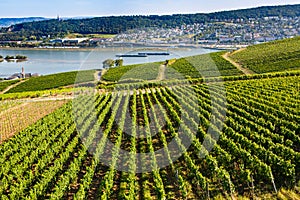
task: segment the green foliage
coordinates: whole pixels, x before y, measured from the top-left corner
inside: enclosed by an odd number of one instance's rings
[[[288,5],[284,6],[262,7],[258,8],[246,9],[234,11],[228,11],[206,14],[180,14],[157,16],[159,15],[139,16],[122,16],[100,17],[85,19],[55,20],[55,19],[44,21],[24,23],[14,25],[11,33],[6,29],[2,30],[7,34],[0,34],[0,40],[22,40],[22,37],[29,38],[33,35],[40,39],[42,36],[49,35],[58,37],[62,37],[70,33],[89,34],[117,34],[125,31],[131,29],[147,27],[160,27],[165,28],[176,27],[185,24],[204,23],[213,20],[218,19],[218,20],[243,18],[244,19],[271,16],[281,16],[292,17],[299,16],[300,5]]]
[[[27,59],[27,56],[23,55],[17,55],[16,54],[15,59]]]
[[[65,36],[68,38],[112,38],[116,36],[113,34],[82,34],[76,33],[72,33]]]
[[[10,81],[1,81],[0,84],[0,91],[2,91],[7,88],[7,87],[16,83],[20,81],[18,80],[14,80]]]
[[[112,59],[108,59],[104,61],[103,61],[102,65],[103,63],[103,68],[109,68],[114,66],[115,65],[115,61]]]
[[[208,54],[193,56],[179,59],[173,64],[168,67],[174,69],[172,70],[168,69],[167,74],[167,79],[177,79],[189,77],[192,78],[209,77],[228,76],[241,75],[242,73],[238,70],[229,62],[222,58],[222,54],[225,52],[217,52]]]
[[[122,76],[128,71],[134,68],[140,66],[138,65],[126,65],[128,66],[123,66],[115,68],[110,68],[102,77],[103,80],[108,81],[115,82],[121,79]]]
[[[4,58],[7,60],[14,59],[16,57],[9,55],[8,55]]]
[[[140,64],[124,66],[112,68],[109,69],[102,77],[103,80],[108,81],[114,82],[119,81],[124,83],[125,82],[133,82],[147,80],[154,80],[158,77],[160,63],[146,63],[144,64]]]
[[[231,56],[236,62],[240,63],[243,67],[248,68],[257,73],[273,72],[280,71],[299,69],[300,67],[300,37],[295,37],[295,38],[276,41],[271,42],[252,46],[250,46],[244,50],[235,53]]]
[[[137,65],[137,66],[132,68],[124,73],[119,80],[120,81],[129,80],[127,79],[145,80],[143,81],[150,80],[155,80],[158,76],[160,63],[144,63],[146,64]],[[117,67],[116,69],[118,69]]]
[[[284,77],[263,77],[257,80],[240,80],[220,83],[189,85],[175,85],[171,88],[161,86],[144,90],[121,91],[114,93],[94,94],[90,96],[85,93],[64,106],[23,130],[18,134],[0,145],[0,189],[1,199],[88,199],[92,197],[96,199],[165,199],[220,199],[246,195],[250,198],[254,195],[258,198],[267,194],[271,199],[275,199],[273,180],[277,187],[293,188],[299,184],[300,174],[300,141],[298,124],[300,117],[297,92],[300,79],[299,75]],[[166,167],[158,168],[162,155],[149,154],[149,158],[141,155],[137,161],[134,153],[153,152],[162,148],[170,164]],[[280,190],[280,196],[286,196],[290,199],[299,199],[299,192]],[[199,158],[199,154],[207,151],[203,146],[203,139],[215,145],[207,155]],[[170,156],[175,153],[174,147],[181,148],[185,152],[174,162],[170,161]],[[137,173],[137,163],[142,167],[150,165],[157,169],[151,172]],[[100,155],[109,156],[111,167],[105,166],[102,162]],[[183,145],[186,138],[191,138],[194,143],[186,150]],[[129,168],[128,172],[121,172],[115,169],[122,164]],[[131,152],[126,159],[120,156],[120,149]],[[176,146],[168,148],[168,144],[172,139]],[[145,138],[136,138],[139,133],[145,133]],[[226,90],[226,99],[223,95],[223,84]],[[213,135],[206,133],[210,126]],[[186,137],[178,137],[179,133],[184,133]],[[109,145],[108,140],[113,141],[113,148]],[[197,131],[193,131],[191,127],[195,127]],[[222,115],[225,110],[226,118]]]
[[[77,88],[68,88],[56,89],[52,89],[37,91],[30,91],[26,92],[10,93],[0,94],[0,100],[9,100],[20,99],[29,98],[46,97],[54,95],[68,95],[73,93],[71,92],[74,92],[82,90],[83,89],[79,87]]]
[[[217,52],[215,53],[207,54],[182,58],[171,62],[171,65],[166,65],[165,75],[165,79],[184,79],[204,77],[208,77],[229,76],[241,75],[242,73],[238,70],[230,63],[224,59],[220,56],[225,52]],[[102,76],[102,80],[115,82],[121,79],[130,79],[151,80],[155,80],[158,76],[160,63],[147,63],[143,64],[124,66],[110,69]]]
[[[118,59],[114,61],[116,62],[115,63],[116,67],[124,66],[123,65],[123,59]]]
[[[76,72],[78,71],[48,75],[37,77],[30,78],[26,81],[8,91],[8,93],[24,92],[29,91],[36,91],[52,89],[61,87],[71,85],[78,83],[82,83],[92,81],[94,80],[94,70],[85,70],[87,71],[82,71]]]

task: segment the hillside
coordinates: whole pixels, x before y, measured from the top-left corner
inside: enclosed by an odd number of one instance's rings
[[[68,200],[72,199],[147,200],[206,200],[244,200],[249,199],[300,200],[300,111],[299,102],[300,64],[300,37],[288,39],[255,45],[232,52],[223,51],[157,62],[93,70],[74,71],[16,80],[0,82],[0,199],[51,199]],[[113,17],[73,20],[54,20],[16,25],[10,34],[28,34],[31,29],[33,34],[41,34],[50,27],[55,29],[52,33],[63,34],[72,30],[87,32],[97,30],[102,26],[101,31],[109,33],[133,27],[153,25],[158,26],[174,26],[196,15],[175,15],[171,16],[141,16]],[[243,17],[273,15],[299,15],[300,10],[300,6],[268,7],[210,14],[198,14],[194,20],[217,17]],[[242,68],[252,70],[255,74],[242,73]]]
[[[232,76],[239,75],[243,74],[237,68],[227,61],[221,57],[225,52],[216,52],[218,53],[213,53],[181,58],[176,60],[172,64],[168,64],[165,69],[163,76],[165,80],[179,79],[207,77]],[[125,66],[113,68],[108,69],[106,73],[102,76],[102,80],[115,82],[124,79],[134,79],[155,80],[158,75],[158,69],[160,64],[144,64]],[[162,62],[161,64],[166,64]]]
[[[32,34],[39,38],[46,35],[57,36],[62,36],[69,32],[70,33],[91,34],[91,33],[114,34],[120,33],[130,29],[150,27],[172,28],[180,26],[184,24],[205,23],[211,21],[230,19],[244,19],[261,17],[276,16],[293,17],[300,16],[300,5],[287,5],[283,6],[271,6],[247,9],[230,11],[226,11],[206,14],[201,13],[195,14],[183,14],[165,15],[161,16],[157,15],[141,16],[122,16],[100,17],[85,19],[55,20],[50,20],[38,22],[32,22],[15,25],[11,27],[12,32],[6,35],[2,35],[0,39],[2,40],[11,38],[11,40],[20,38],[19,34],[25,37],[30,37]],[[7,33],[7,29],[3,29],[2,32]]]
[[[234,61],[238,63],[243,67],[247,68],[257,73],[273,72],[278,71],[292,70],[300,68],[300,37],[295,37],[295,38],[276,41],[250,46],[243,50],[237,51],[238,52],[233,52],[230,56]]]
[[[278,197],[290,199],[299,199],[300,157],[299,149],[300,143],[298,122],[300,118],[299,112],[296,108],[299,75],[294,76],[278,77],[254,80],[243,80],[220,83],[189,85],[175,85],[171,88],[162,86],[148,88],[148,92],[143,93],[141,87],[131,93],[127,90],[89,95],[85,93],[23,130],[12,138],[0,145],[0,162],[2,166],[0,177],[0,189],[1,199],[16,199],[20,198],[37,199],[51,198],[56,199],[204,199],[208,198],[226,199],[244,196],[248,198],[274,199]],[[15,125],[19,129],[30,110],[21,109],[14,115],[22,116]],[[10,131],[9,120],[15,119],[4,114],[2,129]],[[185,153],[176,157],[178,153],[174,147],[184,149],[188,139],[193,141]],[[45,102],[31,112],[46,113],[43,109],[51,106],[51,102]],[[208,147],[202,145],[204,141],[214,146],[207,156],[202,156]],[[120,149],[124,150],[133,154],[122,155]],[[161,161],[166,161],[169,166],[161,166]],[[156,152],[164,148],[164,156]],[[134,157],[137,153],[150,155]],[[176,145],[171,148],[167,145],[172,142]],[[118,171],[123,167],[129,171]],[[226,103],[223,95],[226,89]],[[147,171],[158,166],[159,169]],[[138,134],[147,134],[143,138]],[[105,162],[111,163],[109,168]],[[171,157],[175,162],[170,162]],[[20,108],[28,108],[26,105]],[[226,111],[226,117],[222,116]],[[159,127],[158,132],[155,127]]]
[[[94,80],[94,76],[95,70],[85,70],[80,72],[76,71],[68,72],[53,74],[37,77],[30,78],[19,85],[9,90],[7,93],[29,92],[30,91],[40,91],[44,90],[57,88],[76,84],[76,83],[89,82]]]

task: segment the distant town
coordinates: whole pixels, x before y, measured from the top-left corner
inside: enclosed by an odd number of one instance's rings
[[[44,48],[81,48],[101,46],[101,47],[118,46],[183,46],[199,46],[209,48],[241,48],[252,44],[256,44],[280,39],[289,38],[300,35],[299,17],[284,17],[272,16],[270,17],[242,19],[227,19],[223,20],[215,19],[212,21],[205,23],[180,25],[180,27],[172,28],[158,28],[152,27],[146,28],[132,29],[119,34],[108,37],[86,37],[82,34],[80,37],[52,38],[51,35],[47,35],[43,36],[43,40],[36,40],[14,41],[0,41],[0,47],[21,47]]]

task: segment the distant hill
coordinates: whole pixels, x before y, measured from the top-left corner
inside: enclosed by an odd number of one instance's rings
[[[255,72],[258,73],[272,72],[289,70],[300,69],[300,36],[295,38],[282,40],[250,46],[244,50],[233,53],[230,57],[240,64],[244,67],[250,69]]]
[[[8,27],[13,25],[22,23],[31,22],[47,20],[47,18],[39,17],[30,17],[26,18],[0,18],[0,27]]]
[[[230,19],[241,19],[258,18],[272,16],[280,16],[291,17],[300,16],[300,4],[296,5],[272,6],[230,11],[226,11],[206,14],[201,13],[195,14],[183,14],[165,15],[161,16],[157,15],[140,16],[121,16],[99,17],[84,19],[77,19],[59,20],[55,19],[43,21],[24,23],[11,26],[10,29],[2,29],[2,32],[9,33],[1,36],[0,40],[19,40],[20,38],[27,37],[34,35],[39,38],[45,35],[49,35],[59,37],[63,37],[67,33],[72,33],[89,34],[93,33],[106,34],[117,34],[125,31],[131,29],[149,27],[171,28],[186,24],[202,23],[212,21]]]

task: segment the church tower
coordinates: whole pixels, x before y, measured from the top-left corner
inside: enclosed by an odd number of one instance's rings
[[[25,78],[25,72],[24,67],[22,67],[21,78]]]

